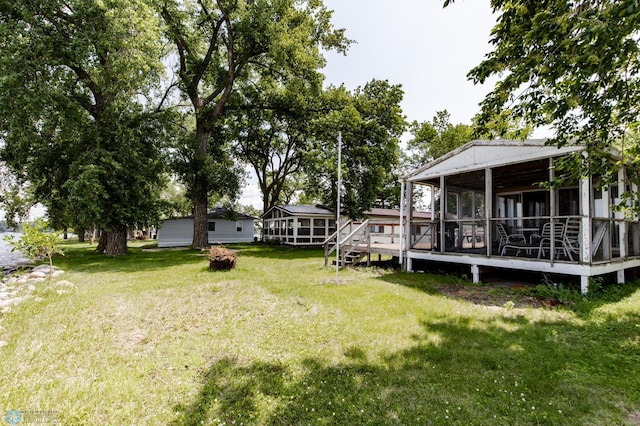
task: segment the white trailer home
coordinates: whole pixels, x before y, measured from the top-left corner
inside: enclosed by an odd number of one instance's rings
[[[208,240],[210,244],[249,242],[254,241],[254,226],[255,218],[242,214],[229,211],[223,208],[216,208],[209,211],[207,216],[208,220]],[[158,234],[158,247],[184,247],[192,245],[194,228],[194,219],[192,215],[184,217],[164,220],[161,224]]]

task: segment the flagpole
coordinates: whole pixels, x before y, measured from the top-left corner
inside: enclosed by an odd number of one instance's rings
[[[342,140],[341,131],[338,134],[338,148],[337,181],[337,197],[336,220],[336,231],[337,229],[336,238],[336,284],[339,284],[339,277],[340,255],[340,231],[341,227],[340,222],[341,200],[341,156]]]

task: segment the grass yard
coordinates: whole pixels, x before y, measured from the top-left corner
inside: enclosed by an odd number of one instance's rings
[[[75,283],[75,291],[61,295],[46,291],[47,283],[39,283],[36,292],[43,300],[25,302],[0,318],[0,339],[9,343],[0,349],[0,424],[8,410],[50,411],[50,418],[66,425],[299,425],[615,425],[640,425],[640,284],[632,283],[570,305],[551,308],[520,308],[512,303],[476,303],[443,295],[439,286],[474,286],[452,277],[395,272],[368,268],[343,270],[339,286],[334,283],[335,269],[323,267],[322,251],[251,245],[241,246],[237,268],[228,272],[209,272],[207,261],[200,253],[188,250],[148,251],[135,244],[126,257],[108,258],[94,254],[87,245],[67,244],[65,257],[56,258],[53,263],[67,272],[60,278]]]

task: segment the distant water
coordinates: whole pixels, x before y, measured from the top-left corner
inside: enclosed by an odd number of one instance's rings
[[[18,239],[20,234],[7,232],[8,233],[0,233],[0,270],[2,266],[13,265],[20,262],[27,261],[19,252],[11,252],[12,246],[4,240],[4,236],[9,235],[13,235]]]

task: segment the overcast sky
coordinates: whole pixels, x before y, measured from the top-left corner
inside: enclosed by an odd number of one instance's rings
[[[444,10],[441,0],[324,0],[328,9],[334,10],[333,23],[336,28],[345,28],[347,37],[356,41],[349,50],[347,56],[333,53],[326,54],[328,64],[324,71],[327,83],[337,85],[344,83],[347,88],[353,89],[373,79],[385,79],[394,84],[401,84],[404,90],[403,110],[409,121],[430,121],[438,110],[448,109],[452,122],[470,124],[471,119],[478,111],[478,104],[492,87],[472,84],[465,76],[492,49],[489,43],[490,32],[495,23],[488,0],[459,0]]]

